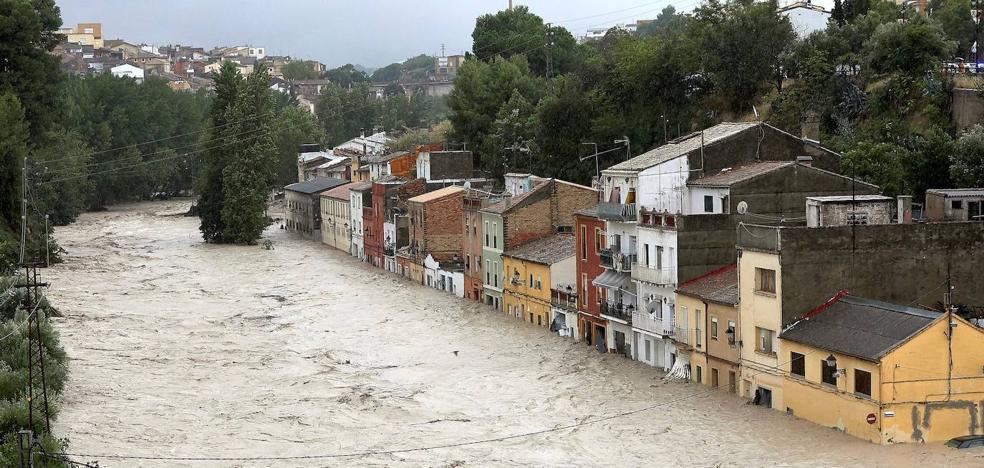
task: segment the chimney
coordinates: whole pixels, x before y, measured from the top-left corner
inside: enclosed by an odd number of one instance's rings
[[[908,195],[899,195],[897,198],[897,222],[900,224],[907,224],[912,222],[912,196]]]
[[[362,128],[360,130],[360,137],[363,138],[365,137],[365,130],[366,129]]]
[[[818,142],[820,141],[820,115],[811,110],[805,112],[801,120],[801,136],[803,140]]]
[[[808,167],[812,167],[813,160],[812,156],[806,155],[802,156],[798,156],[797,159],[797,163]]]

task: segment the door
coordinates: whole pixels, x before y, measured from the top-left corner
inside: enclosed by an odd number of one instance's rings
[[[617,353],[625,355],[626,354],[625,337],[625,333],[618,331],[614,331],[615,343],[615,347]]]
[[[736,375],[735,371],[729,371],[729,392],[731,393],[735,393],[736,391]]]
[[[760,394],[760,398],[759,405],[768,408],[772,408],[772,390],[760,387],[758,390]]]
[[[716,388],[719,386],[719,382],[718,369],[712,368],[711,369],[711,387]]]
[[[968,220],[972,221],[977,220],[982,220],[981,216],[982,214],[982,202],[978,201],[968,202]]]

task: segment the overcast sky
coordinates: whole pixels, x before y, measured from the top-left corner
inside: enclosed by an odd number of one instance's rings
[[[266,47],[269,55],[288,55],[319,60],[333,67],[348,63],[377,67],[422,53],[436,55],[444,43],[449,55],[463,52],[470,48],[475,19],[482,14],[505,9],[509,0],[58,0],[65,26],[81,22],[102,22],[105,39],[120,38],[133,42],[159,45],[178,43],[210,48],[217,45],[247,44]],[[577,36],[590,27],[608,26],[656,16],[665,5],[674,4],[679,9],[690,10],[697,1],[605,0],[516,0],[515,4],[524,4],[546,21],[561,24]]]

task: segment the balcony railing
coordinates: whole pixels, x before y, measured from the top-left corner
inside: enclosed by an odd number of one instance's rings
[[[391,257],[395,255],[395,251],[394,246],[390,245],[388,246],[384,246],[383,248],[383,252],[385,256]]]
[[[679,344],[690,345],[688,330],[687,328],[676,326],[678,327],[674,327],[673,340]]]
[[[600,306],[600,311],[602,315],[619,319],[624,320],[631,324],[632,322],[633,312],[636,308],[629,304],[625,304],[618,302],[603,302]]]
[[[576,310],[577,306],[578,296],[576,292],[564,290],[551,289],[551,304],[556,307],[568,310]]]
[[[607,268],[622,272],[630,272],[633,264],[637,258],[636,254],[616,252],[611,249],[604,249],[599,252],[601,266]]]
[[[656,318],[650,313],[643,311],[633,311],[632,325],[637,328],[665,337],[669,337],[673,336],[675,332],[674,321],[672,317]]]
[[[633,279],[659,285],[672,285],[676,284],[675,270],[671,268],[658,269],[637,263],[633,263],[631,269],[631,276]]]
[[[623,222],[635,222],[637,217],[636,206],[635,204],[625,204],[609,203],[599,203],[597,207],[598,217],[605,220]]]
[[[677,222],[675,215],[671,213],[643,207],[641,209],[638,224],[641,227],[646,227],[658,229],[664,229],[675,230]]]

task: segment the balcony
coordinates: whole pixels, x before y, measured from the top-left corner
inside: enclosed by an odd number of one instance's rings
[[[621,272],[630,272],[632,269],[632,265],[635,261],[637,257],[636,254],[618,252],[611,249],[604,249],[599,252],[600,260],[600,264],[602,267],[612,269]]]
[[[673,340],[678,344],[690,346],[688,330],[687,328],[677,326],[673,330]]]
[[[631,275],[632,279],[658,285],[672,286],[676,284],[675,270],[671,268],[666,268],[658,269],[636,263],[631,264]]]
[[[394,245],[392,243],[384,245],[383,250],[384,255],[388,257],[393,257],[395,254],[395,250]]]
[[[598,203],[597,209],[598,217],[605,220],[620,222],[635,222],[637,218],[636,205],[632,204],[602,203]]]
[[[600,313],[605,316],[626,321],[631,325],[632,324],[633,312],[635,310],[635,306],[630,304],[624,304],[620,302],[615,302],[607,301],[600,304]]]
[[[676,230],[677,220],[676,215],[665,211],[658,211],[654,209],[642,207],[640,211],[638,226],[641,227],[664,230]]]
[[[551,305],[558,308],[566,310],[575,311],[577,310],[578,295],[570,285],[567,289],[551,289]]]

